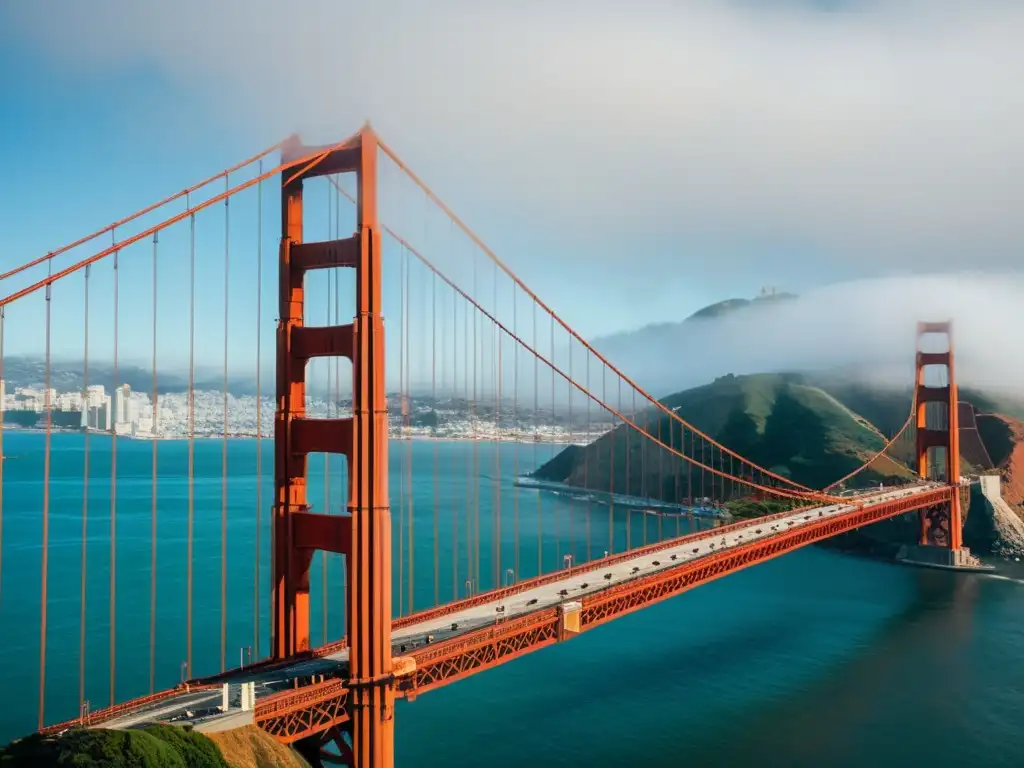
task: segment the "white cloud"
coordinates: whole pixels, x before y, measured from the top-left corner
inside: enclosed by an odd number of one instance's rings
[[[953,321],[956,376],[960,385],[1024,395],[1024,357],[1020,354],[1024,312],[1024,276],[963,274],[946,276],[872,279],[826,286],[793,300],[734,312],[719,319],[648,329],[595,341],[623,371],[661,394],[705,383],[720,375],[773,371],[823,372],[846,367],[857,378],[902,387],[912,386],[917,321]]]
[[[70,4],[39,1],[6,6],[9,28],[78,70],[143,64],[204,93],[220,118],[274,137],[298,128],[317,141],[339,137],[371,116],[378,131],[457,203],[504,209],[535,225],[569,227],[585,242],[617,245],[582,249],[576,258],[621,263],[622,243],[679,238],[730,258],[695,258],[693,249],[645,248],[633,270],[648,275],[682,259],[694,279],[757,270],[768,279],[820,272],[853,276],[919,270],[1024,268],[1024,217],[1019,214],[1024,184],[1024,5],[994,0],[876,0],[826,12],[811,2],[748,3],[719,1],[613,3],[561,1],[344,3],[337,0],[144,3],[120,0]]]

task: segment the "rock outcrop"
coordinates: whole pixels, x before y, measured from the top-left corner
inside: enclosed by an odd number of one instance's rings
[[[1014,556],[1024,556],[1024,519],[1004,500],[1001,490],[1001,478],[997,475],[981,476],[981,491],[985,501],[984,508],[986,517],[991,521],[992,535],[991,553],[1005,557]]]

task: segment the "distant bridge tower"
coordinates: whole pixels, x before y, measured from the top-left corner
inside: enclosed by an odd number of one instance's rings
[[[393,763],[393,723],[394,701],[391,647],[391,541],[388,490],[388,432],[382,304],[382,246],[377,207],[377,137],[367,125],[341,147],[308,147],[293,138],[282,149],[283,162],[324,151],[316,160],[285,170],[282,176],[282,234],[280,254],[280,304],[277,337],[277,407],[275,417],[275,470],[272,656],[282,660],[309,649],[309,570],[314,551],[319,550],[345,554],[348,571],[347,622],[350,657],[350,718],[352,747],[337,743],[347,761],[360,768],[389,768]],[[303,243],[303,181],[311,177],[354,172],[357,176],[357,231],[351,237],[329,242]],[[355,318],[351,324],[328,327],[307,327],[304,323],[304,274],[312,269],[350,267],[356,272]],[[352,418],[310,419],[305,414],[306,367],[310,358],[348,356],[353,370]],[[347,516],[310,512],[306,492],[309,453],[341,453],[347,457],[349,498]],[[334,727],[322,735],[339,742]],[[303,745],[316,754],[320,743]]]
[[[958,416],[958,390],[955,376],[952,322],[918,322],[915,385],[917,415],[916,448],[918,472],[922,478],[941,479],[952,485],[960,485],[959,421]],[[954,494],[948,509],[936,508],[920,511],[920,545],[925,546],[945,546],[954,551],[962,549],[962,515],[960,493]],[[945,336],[945,351],[925,351],[921,343],[926,336]],[[935,385],[934,376],[926,385],[926,371],[938,369],[945,384]]]

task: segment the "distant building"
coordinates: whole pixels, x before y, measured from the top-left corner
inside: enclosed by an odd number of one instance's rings
[[[122,424],[130,423],[129,412],[129,404],[131,395],[131,391],[129,385],[125,384],[115,389],[114,400],[114,426],[115,430],[121,432],[123,429]]]

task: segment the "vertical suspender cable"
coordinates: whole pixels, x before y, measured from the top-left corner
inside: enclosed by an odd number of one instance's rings
[[[228,464],[228,369],[229,335],[230,221],[230,197],[225,197],[224,203],[225,221],[224,262],[224,336],[222,416],[223,420],[221,498],[220,595],[221,599],[220,634],[220,660],[221,672],[226,668],[227,615],[227,505],[228,490],[227,486]],[[225,190],[230,188],[228,178],[225,174]]]
[[[574,447],[573,412],[573,394],[575,389],[573,371],[572,337],[570,335],[567,340],[568,366],[567,393],[568,433],[569,431],[568,442],[569,447]],[[567,517],[567,546],[571,559],[575,559],[575,539],[574,514],[576,510],[576,494],[571,494],[569,498],[569,513]]]
[[[705,482],[706,470],[702,467],[700,474],[701,476],[701,498],[703,504],[703,499],[707,498]],[[701,448],[701,464],[704,465],[705,461],[705,442],[703,438],[701,438],[700,446]],[[693,439],[693,433],[691,430],[691,439]]]
[[[190,309],[189,332],[189,378],[188,401],[188,489],[187,512],[187,546],[186,559],[187,575],[186,618],[186,677],[191,680],[192,674],[193,605],[193,566],[194,500],[195,492],[194,481],[195,459],[195,367],[194,352],[195,330],[195,213],[190,215]]]
[[[406,293],[407,283],[405,273],[407,266],[403,247],[399,257],[400,265],[400,313],[398,321],[399,325],[399,383],[400,421],[400,440],[406,440],[405,414],[407,409],[404,368],[405,364],[405,349],[407,342],[407,337],[405,316],[408,312]],[[401,618],[404,614],[404,602],[405,522],[405,466],[406,454],[401,441],[399,444],[400,458],[398,545],[398,614]]]
[[[6,409],[6,403],[0,400],[0,605],[2,605],[2,587],[3,523],[3,429],[3,415]],[[0,307],[0,380],[4,380],[4,322],[6,311],[6,307]],[[88,275],[88,267],[85,274]]]
[[[322,634],[322,643],[326,644],[328,640],[328,615],[329,611],[328,598],[328,554],[325,550],[319,553],[321,560]],[[324,457],[324,514],[331,514],[330,466],[332,454],[325,452]],[[326,401],[326,418],[330,419],[332,415],[332,362],[329,358],[325,359],[327,388]],[[326,326],[332,326],[335,321],[332,315],[333,309],[332,297],[333,293],[332,275],[333,267],[327,274]],[[333,240],[338,236],[333,227],[333,208],[331,204],[333,187],[328,184],[328,240]],[[337,197],[337,192],[333,190],[333,195]]]
[[[625,439],[625,454],[624,461],[625,483],[625,493],[627,497],[625,513],[626,522],[625,531],[625,551],[630,550],[631,524],[631,513],[632,509],[631,502],[632,491],[630,471],[630,457],[632,442],[632,427],[628,425],[624,425]],[[625,413],[622,410],[622,395],[621,393],[622,381],[619,376],[618,383],[619,413]],[[629,421],[632,421],[634,415],[632,413]]]
[[[152,297],[152,400],[151,444],[151,512],[150,613],[150,650],[149,687],[151,694],[155,691],[156,599],[157,547],[157,504],[158,442],[156,438],[159,421],[159,412],[157,382],[157,315],[158,233],[154,233],[153,240]]]
[[[2,582],[3,530],[3,448],[3,416],[6,409],[6,403],[0,399],[0,605],[2,605]],[[0,307],[0,380],[4,380],[4,322],[6,311],[6,307]],[[88,275],[88,267],[85,274]]]
[[[521,435],[518,411],[518,392],[519,378],[518,355],[519,344],[515,343],[513,347],[513,390],[512,421],[515,442],[513,454],[513,486],[514,548],[514,563],[513,577],[518,580],[520,572],[520,544],[518,492],[519,460],[519,455],[521,451]],[[513,333],[518,339],[517,314],[517,287],[513,281],[512,287],[513,309]]]
[[[534,391],[533,406],[533,459],[532,463],[535,471],[539,468],[538,457],[538,446],[540,435],[539,402],[539,356],[534,354],[534,368],[533,387]],[[541,494],[538,490],[536,494],[537,502],[537,575],[543,574],[543,511]],[[535,300],[532,304],[532,322],[533,350],[538,349],[537,318],[537,305]]]
[[[674,461],[674,500],[677,505],[681,503],[680,473],[679,472],[681,462],[677,457]],[[677,508],[675,520],[676,520],[675,533],[676,537],[680,536],[681,510]],[[679,446],[680,451],[685,451],[685,445],[683,441],[685,434],[681,426],[681,438]],[[673,447],[675,446],[672,432],[674,428],[671,426],[672,422],[670,422],[670,441]]]
[[[692,464],[687,461],[687,495],[688,503],[691,508],[688,514],[688,519],[691,529],[694,527],[694,519],[692,509],[695,506],[694,501],[695,495],[692,480]],[[695,459],[694,441],[695,439],[695,433],[690,429],[690,450],[689,455]]]
[[[260,584],[262,507],[262,464],[261,447],[262,416],[261,399],[261,335],[262,313],[262,188],[263,184],[262,179],[257,186],[257,206],[256,325],[256,433],[255,441],[256,455],[256,494],[255,517],[254,570],[254,583],[253,626],[254,640],[253,653],[256,658],[261,658],[260,649]],[[262,176],[263,162],[259,160],[258,173]]]
[[[109,641],[110,645],[109,674],[110,704],[114,705],[116,701],[115,689],[116,675],[116,504],[117,466],[117,426],[115,422],[111,442],[111,478],[110,501],[110,557],[109,616],[110,632]],[[114,342],[113,371],[115,390],[115,402],[118,376],[119,286],[119,251],[115,250],[113,254],[113,319],[114,323],[113,336]],[[122,407],[127,407],[123,396]]]
[[[473,577],[475,588],[482,590],[482,585],[480,581],[480,538],[479,493],[480,479],[478,453],[478,442],[476,408],[477,394],[477,373],[478,363],[482,357],[478,343],[478,327],[480,319],[478,312],[467,309],[472,312],[473,322],[473,358],[472,362],[473,380],[473,396],[471,408],[472,429],[473,433],[472,456],[472,480],[474,539],[474,556]],[[478,289],[477,260],[473,259],[473,294],[474,300],[478,300]]]
[[[87,571],[88,511],[88,499],[90,472],[90,439],[89,402],[89,283],[91,264],[84,268],[84,310],[83,324],[84,332],[83,369],[83,394],[86,399],[85,406],[85,429],[83,438],[84,444],[80,566],[81,570],[80,581],[79,682],[79,709],[83,712],[85,697],[86,641]],[[0,310],[0,350],[2,350],[2,310]],[[96,425],[98,429],[98,406],[96,412]]]
[[[492,481],[494,505],[494,523],[492,535],[494,539],[494,575],[493,588],[501,587],[501,555],[502,537],[501,514],[500,481],[501,472],[500,459],[501,433],[501,421],[502,333],[496,324],[492,324],[492,336],[497,347],[496,351],[495,400],[495,473]],[[497,299],[497,268],[495,264],[494,285],[494,307],[493,311],[496,317],[498,312]]]
[[[680,495],[678,470],[680,461],[678,457],[670,454],[668,458],[670,464],[669,468],[672,474],[672,488],[671,493],[663,492],[663,499],[668,502],[674,505],[672,508],[675,521],[676,532],[673,536],[679,536],[679,511]],[[677,448],[674,435],[675,431],[673,420],[668,419],[668,447],[682,451],[682,447]]]
[[[561,561],[559,525],[558,503],[556,502],[553,508],[553,521],[555,544],[555,569],[560,568]],[[554,434],[553,430],[557,423],[557,417],[555,403],[555,373],[553,365],[551,368],[551,405],[552,431],[552,439],[554,439]],[[550,360],[554,363],[555,355],[554,316],[549,313],[550,329],[550,347],[551,355]],[[554,443],[551,448],[554,449]]]
[[[403,256],[406,262],[405,276],[406,280],[406,295],[408,306],[405,314],[406,330],[406,362],[405,367],[407,407],[406,411],[407,433],[406,452],[407,456],[406,469],[407,494],[408,554],[409,558],[408,573],[408,608],[410,615],[414,610],[414,548],[412,466],[411,408],[412,401],[411,388],[411,369],[410,346],[411,340],[409,326],[411,312],[410,273],[411,261],[409,257],[408,249],[403,246]]]
[[[615,472],[614,455],[616,426],[613,418],[611,429],[607,432],[609,448],[609,499],[608,522],[608,554],[612,554],[614,550],[614,480]],[[602,391],[602,401],[607,404],[607,390],[606,381],[607,367],[602,362],[601,367]]]
[[[42,728],[45,724],[45,699],[46,675],[48,584],[49,514],[49,493],[51,457],[52,406],[51,393],[51,303],[52,283],[47,283],[45,291],[45,385],[44,403],[45,413],[45,436],[43,480],[42,532],[41,579],[41,599],[38,727]],[[48,272],[52,274],[52,260],[48,260]]]
[[[591,421],[590,396],[586,400],[586,433],[584,447],[584,487],[587,494],[586,509],[586,558],[589,562],[592,556],[591,545],[591,509],[589,479],[589,463],[591,439]],[[586,358],[585,386],[589,396],[590,392],[590,375],[591,359],[590,350],[587,348]]]
[[[436,375],[437,349],[437,286],[436,273],[432,273],[431,293],[432,297],[431,309],[432,313],[432,327],[431,338],[432,342],[431,359],[431,408],[433,419],[434,444],[433,449],[433,553],[434,575],[434,605],[439,604],[439,548],[438,544],[439,526],[438,450],[437,433],[437,398]]]
[[[629,551],[630,533],[630,501],[628,497],[630,496],[630,436],[632,427],[624,423],[622,426],[623,432],[623,436],[626,437],[626,455],[623,463],[624,475],[626,479],[626,518],[626,551]],[[623,376],[616,376],[615,380],[617,383],[618,395],[618,413],[625,414],[623,410]]]
[[[729,499],[735,498],[737,492],[736,485],[736,481],[734,480],[730,482],[732,482],[732,491]],[[734,475],[735,471],[734,464],[734,457],[730,455],[730,475]],[[740,494],[744,493],[743,492],[742,486],[739,490]],[[743,469],[742,463],[740,469],[741,473]]]
[[[727,497],[726,480],[724,476],[725,469],[724,454],[721,448],[719,448],[719,461],[718,468],[720,473],[719,478],[721,494],[721,503],[724,503],[725,498]]]
[[[646,507],[650,499],[650,489],[647,482],[646,463],[646,457],[648,441],[645,436],[649,433],[647,421],[648,415],[646,407],[642,413],[643,421],[643,432],[640,436],[639,444],[640,448],[640,481],[641,485],[640,490],[641,497]],[[648,516],[645,510],[642,510],[641,518],[642,526],[642,545],[646,547],[647,541]]]
[[[452,504],[452,592],[453,600],[457,599],[459,594],[458,586],[459,532],[457,505],[453,499]],[[453,409],[457,399],[458,390],[457,379],[458,329],[457,316],[458,296],[452,291],[453,318],[452,351],[452,399]]]
[[[666,458],[662,451],[662,419],[662,415],[656,413],[654,417],[657,421],[657,438],[658,444],[653,447],[657,454],[657,497],[658,501],[665,501],[665,479],[662,475],[662,461]],[[665,507],[659,507],[657,514],[657,541],[662,541],[662,514],[665,510]],[[669,429],[672,430],[672,422],[669,422]],[[671,434],[668,440],[672,440]]]
[[[334,359],[334,408],[337,415],[341,410],[341,357],[337,355]],[[345,581],[348,570],[348,565],[341,555],[341,609],[339,613],[342,625],[341,632],[343,637],[346,631],[345,622],[346,609],[345,604],[346,587]],[[334,321],[336,325],[341,322],[341,302],[340,298],[341,284],[341,278],[340,269],[332,269],[334,276]],[[341,195],[334,195],[334,230],[337,237],[341,235]],[[336,190],[340,193],[341,187],[336,185]],[[345,499],[342,495],[341,504],[345,504]]]
[[[466,452],[466,542],[467,576],[471,592],[474,575],[472,549],[473,536],[472,517],[472,493],[471,489],[473,481],[471,451]],[[470,315],[470,302],[464,301],[464,325],[465,323],[463,346],[464,390],[465,394],[464,399],[470,402],[470,423],[471,431],[475,430],[473,404],[470,398],[470,333],[469,329]],[[475,439],[475,434],[471,434],[471,439]]]

